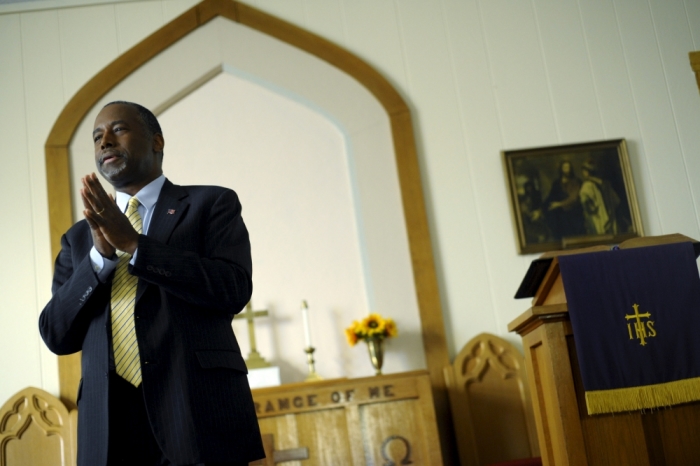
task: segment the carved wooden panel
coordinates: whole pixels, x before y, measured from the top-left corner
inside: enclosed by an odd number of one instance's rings
[[[9,399],[0,410],[0,466],[71,466],[76,464],[77,426],[77,411],[68,411],[61,401],[45,391],[31,387],[22,390]]]
[[[288,462],[289,466],[363,465],[397,465],[404,464],[427,465],[442,465],[442,460],[429,377],[426,371],[354,379],[341,379],[252,390],[262,433],[274,434],[274,450],[281,450],[305,447],[309,449],[309,460]]]
[[[445,370],[460,458],[463,465],[479,465],[539,456],[539,450],[534,419],[527,382],[523,356],[514,346],[499,337],[484,333],[472,339]]]

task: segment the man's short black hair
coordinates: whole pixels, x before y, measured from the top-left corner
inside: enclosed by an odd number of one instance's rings
[[[137,110],[142,121],[147,129],[151,135],[159,134],[163,135],[161,128],[157,119],[153,113],[148,109],[139,104],[133,102],[125,101],[114,101],[106,104],[103,108],[112,105],[118,104],[131,106]]]

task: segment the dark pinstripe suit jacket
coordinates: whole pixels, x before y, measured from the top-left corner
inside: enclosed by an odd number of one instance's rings
[[[129,271],[139,277],[135,315],[136,330],[142,364],[143,392],[155,436],[169,459],[178,464],[193,464],[202,462],[249,461],[264,457],[256,416],[246,376],[246,367],[231,327],[232,316],[244,307],[252,293],[250,245],[237,195],[229,189],[210,186],[177,186],[165,180],[147,234],[140,236],[136,261]],[[106,465],[108,433],[108,381],[110,337],[109,305],[111,282],[101,283],[92,269],[89,252],[93,244],[87,223],[83,220],[74,225],[62,238],[62,249],[56,261],[52,298],[40,315],[40,332],[48,347],[57,354],[70,354],[82,350],[82,378],[78,395],[79,413],[78,463],[82,466]]]

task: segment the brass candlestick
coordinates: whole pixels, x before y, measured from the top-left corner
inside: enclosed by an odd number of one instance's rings
[[[324,379],[316,373],[315,368],[315,362],[313,356],[314,350],[316,349],[312,347],[308,347],[304,349],[307,355],[307,362],[309,370],[309,374],[305,380],[306,382],[322,380]]]

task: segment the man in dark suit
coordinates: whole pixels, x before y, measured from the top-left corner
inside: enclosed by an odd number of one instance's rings
[[[242,465],[265,456],[246,374],[247,370],[231,326],[232,317],[244,307],[252,293],[250,244],[237,195],[229,189],[211,186],[176,186],[162,175],[164,139],[158,122],[150,111],[134,103],[114,102],[104,107],[96,118],[93,135],[97,169],[116,190],[116,198],[107,194],[94,173],[83,178],[81,191],[85,220],[76,223],[62,238],[62,248],[55,265],[52,298],[40,316],[40,332],[47,345],[55,354],[70,354],[82,350],[82,376],[78,396],[78,463],[82,466],[117,465]]]

